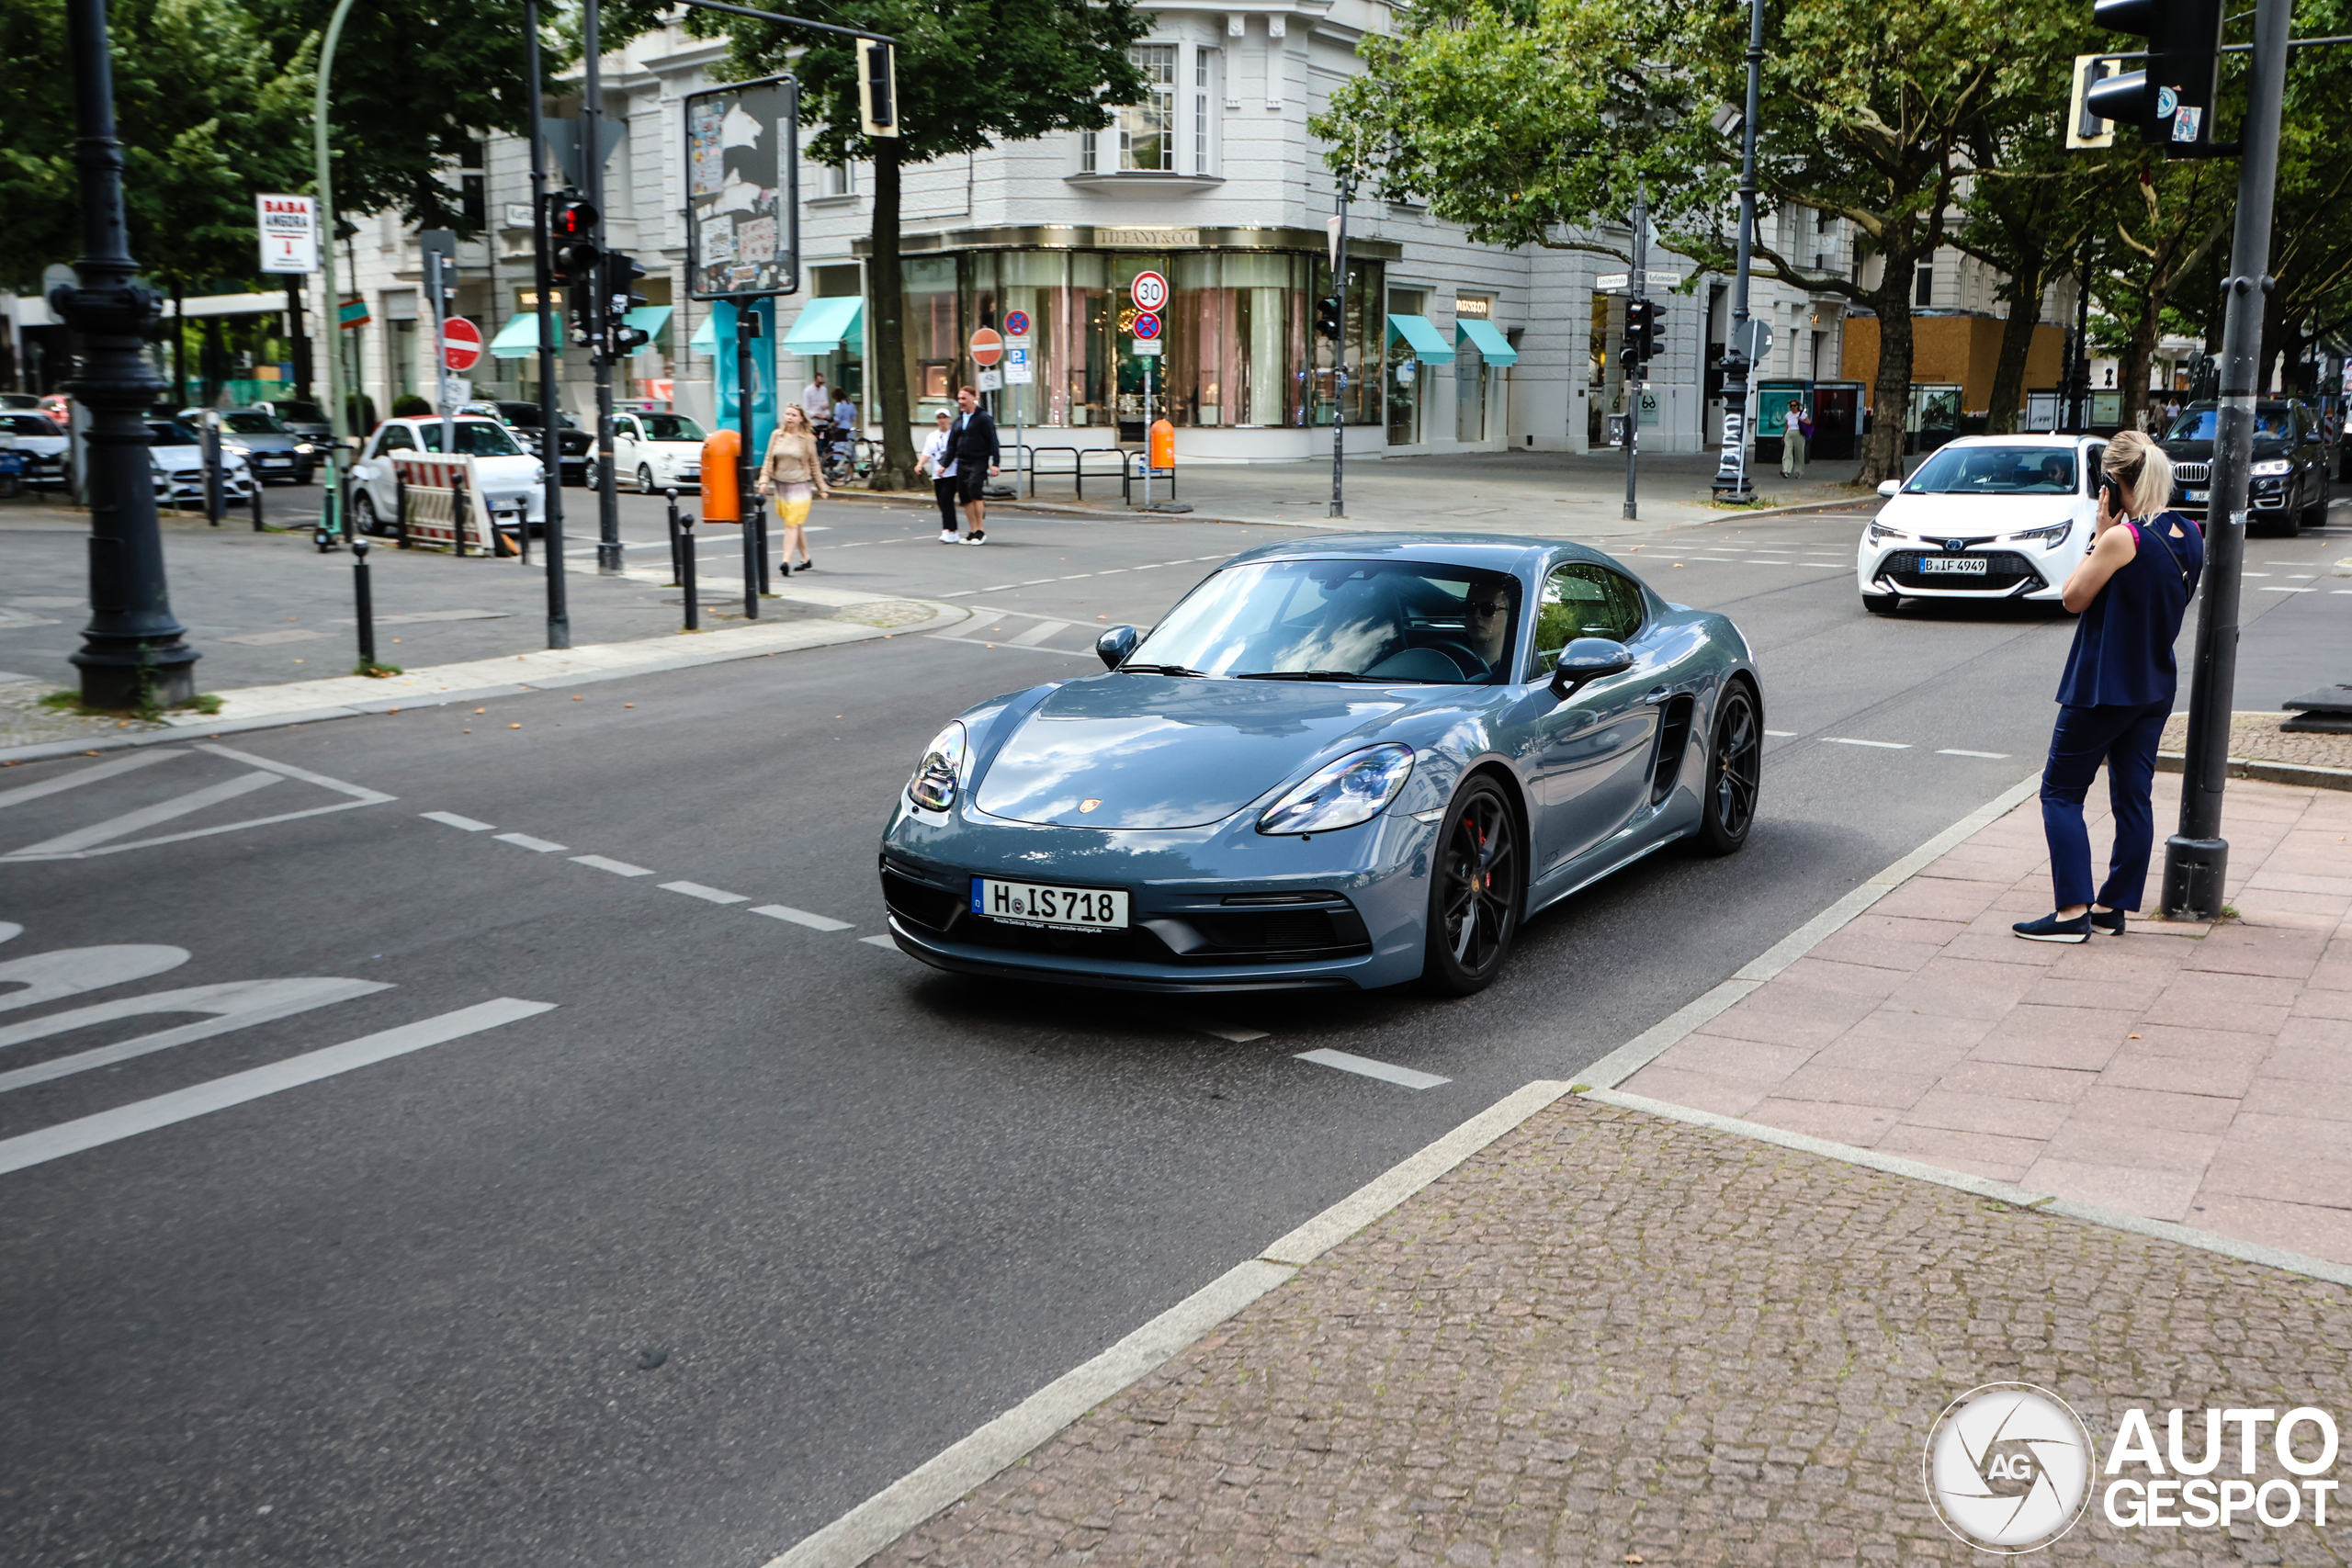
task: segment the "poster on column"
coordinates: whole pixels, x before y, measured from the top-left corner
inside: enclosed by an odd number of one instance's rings
[[[687,277],[689,297],[700,300],[765,297],[796,292],[799,286],[797,82],[786,74],[709,89],[685,96]]]
[[[751,342],[752,452],[763,453],[776,418],[775,352],[779,335],[775,300],[761,299],[741,304],[722,300],[713,309],[714,376],[718,424],[740,430],[736,355],[736,313],[739,309],[751,309],[759,319],[759,335]]]

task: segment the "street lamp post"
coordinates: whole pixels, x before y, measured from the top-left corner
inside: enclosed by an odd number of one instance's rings
[[[322,299],[321,311],[328,345],[325,357],[326,411],[330,430],[324,504],[332,508],[334,528],[346,540],[354,536],[346,508],[347,496],[342,480],[345,444],[351,438],[342,382],[342,317],[334,254],[338,226],[333,197],[328,112],[332,64],[341,32],[354,0],[338,0],[321,44],[314,85],[313,155],[318,231],[321,237]]]
[[[162,387],[144,354],[144,334],[160,318],[160,299],[135,281],[136,265],[128,249],[122,184],[123,155],[116,130],[106,0],[67,0],[69,46],[75,96],[75,151],[84,250],[76,264],[77,284],[55,288],[49,301],[77,335],[80,371],[69,389],[90,412],[85,466],[90,511],[90,621],[71,660],[81,671],[81,699],[91,707],[118,710],[183,705],[195,695],[193,667],[198,659],[170,608],[149,459],[150,434],[141,418]]]
[[[1333,419],[1332,490],[1329,516],[1345,517],[1343,491],[1345,407],[1346,391],[1345,352],[1346,298],[1348,282],[1347,217],[1356,181],[1353,167],[1337,173],[1336,224],[1332,247],[1333,295],[1339,301],[1339,335],[1333,340]]]
[[[564,554],[559,364],[549,241],[539,19],[537,0],[526,0],[527,94],[530,105],[532,209],[534,216],[535,308],[538,338],[541,457],[544,472],[544,541],[547,580],[547,641],[552,650],[571,647]]]
[[[1752,248],[1756,222],[1758,124],[1760,109],[1760,70],[1764,53],[1764,15],[1761,0],[1747,0],[1750,16],[1749,43],[1746,54],[1745,109],[1742,118],[1743,156],[1732,328],[1724,359],[1724,417],[1722,455],[1713,488],[1716,500],[1736,503],[1751,502],[1755,496],[1745,464],[1751,367],[1742,344],[1748,321]]]

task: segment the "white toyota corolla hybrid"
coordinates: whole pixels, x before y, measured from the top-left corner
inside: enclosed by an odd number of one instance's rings
[[[1858,585],[1867,609],[1890,614],[1908,598],[2059,600],[2064,579],[2089,548],[2096,512],[2096,477],[2106,442],[2099,437],[2043,434],[1960,438],[1933,452],[1905,481],[1886,480],[1878,489],[1888,501],[1864,530],[1858,549]]]

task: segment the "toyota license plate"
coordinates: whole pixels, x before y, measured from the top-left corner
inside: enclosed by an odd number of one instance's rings
[[[1128,925],[1128,896],[1125,891],[1081,888],[973,877],[970,884],[971,913],[1008,923],[1046,928],[1103,931],[1125,929]]]
[[[1967,556],[1923,558],[1918,565],[1922,574],[1965,574],[1983,575],[1988,570],[1985,558]]]
[[[2183,501],[2190,502],[2205,502],[2210,499],[2208,491],[2192,489],[2183,491]]]

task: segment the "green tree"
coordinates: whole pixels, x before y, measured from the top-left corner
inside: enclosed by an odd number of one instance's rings
[[[1102,129],[1111,123],[1111,106],[1140,100],[1146,85],[1126,51],[1147,32],[1152,18],[1125,0],[978,0],[954,5],[921,0],[779,0],[770,9],[894,37],[899,137],[869,139],[861,132],[856,53],[849,39],[691,11],[684,21],[689,31],[733,37],[728,69],[740,79],[792,70],[800,83],[803,124],[822,129],[804,144],[804,158],[826,165],[869,160],[875,175],[868,285],[873,304],[870,361],[885,448],[877,484],[900,489],[915,482],[910,391],[904,351],[904,295],[899,253],[901,170],[908,165],[1068,130]],[[660,25],[667,0],[628,0],[606,14],[612,40]]]

